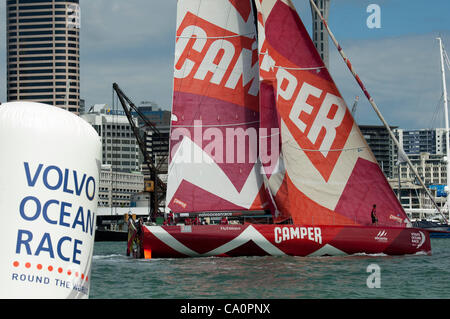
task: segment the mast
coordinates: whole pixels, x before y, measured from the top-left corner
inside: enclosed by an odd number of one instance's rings
[[[447,181],[446,189],[447,197],[447,201],[446,203],[447,207],[447,211],[449,215],[450,220],[450,198],[449,193],[450,189],[450,178],[449,174],[450,170],[450,149],[449,130],[448,107],[448,100],[446,86],[446,81],[444,63],[444,51],[442,41],[442,39],[438,37],[439,44],[440,46],[441,66],[442,80],[444,100],[445,119],[446,149],[446,159]]]
[[[352,64],[345,54],[342,48],[334,36],[325,20],[322,16],[319,9],[318,9],[313,0],[310,0],[311,5],[317,13],[317,14],[321,19],[330,37],[338,50],[338,51],[360,87],[363,91],[365,95],[375,112],[378,116],[387,130],[391,138],[396,146],[402,154],[411,169],[414,173],[420,183],[438,211],[444,219],[445,222],[447,222],[447,218],[443,214],[439,208],[435,200],[419,175],[409,158],[404,152],[400,144],[396,138],[393,132],[381,113],[373,98],[369,93],[365,87],[361,80],[353,68]]]

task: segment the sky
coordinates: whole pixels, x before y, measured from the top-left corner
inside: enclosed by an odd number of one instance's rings
[[[331,0],[329,26],[389,124],[406,129],[444,127],[439,46],[436,37],[441,36],[445,45],[450,51],[450,0],[434,0],[431,7],[429,0]],[[80,0],[81,12],[81,95],[88,107],[94,104],[112,104],[112,85],[115,81],[136,105],[145,100],[156,103],[163,109],[171,110],[175,34],[176,0]],[[355,118],[358,124],[382,125],[334,46],[330,40],[330,73],[350,109],[356,96],[360,97]],[[6,101],[6,32],[0,31],[0,101]],[[311,32],[311,11],[308,0],[292,0],[306,28]],[[366,21],[374,11],[366,12],[371,3],[380,7],[380,28],[369,28]],[[5,0],[0,2],[0,30],[5,30]],[[446,69],[448,77],[450,83],[450,70]]]

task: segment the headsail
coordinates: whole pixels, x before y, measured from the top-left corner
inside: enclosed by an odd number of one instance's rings
[[[171,210],[177,212],[214,211],[252,209],[263,209],[265,204],[264,187],[257,159],[257,143],[259,124],[259,96],[258,61],[255,24],[251,0],[218,0],[212,1],[185,0],[178,1],[177,14],[177,36],[175,57],[169,174],[166,204]]]
[[[273,92],[280,129],[282,146],[280,158],[285,169],[282,181],[272,180],[272,175],[267,175],[278,209],[292,217],[294,223],[304,224],[351,225],[366,225],[371,223],[370,213],[373,205],[377,204],[377,214],[380,225],[404,227],[407,217],[386,179],[319,55],[293,5],[290,0],[257,0],[259,29],[264,32],[259,34],[261,90],[261,99],[265,98],[264,92]],[[261,107],[261,112],[268,110]],[[268,101],[261,100],[262,105]]]

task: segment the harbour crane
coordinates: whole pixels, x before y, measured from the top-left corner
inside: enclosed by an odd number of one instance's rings
[[[139,146],[140,150],[144,157],[144,162],[147,166],[150,173],[150,180],[145,181],[145,191],[149,192],[151,205],[150,209],[149,216],[152,221],[156,221],[156,217],[159,212],[159,207],[161,202],[165,197],[167,186],[158,176],[161,165],[155,166],[152,158],[147,149],[145,141],[141,135],[137,126],[132,117],[130,109],[133,109],[146,125],[152,132],[154,136],[158,137],[161,141],[165,141],[160,132],[157,128],[135,105],[125,94],[120,88],[117,83],[113,83],[113,89],[116,93],[125,113],[134,135]],[[169,142],[167,139],[167,145]],[[167,159],[165,158],[161,162]]]

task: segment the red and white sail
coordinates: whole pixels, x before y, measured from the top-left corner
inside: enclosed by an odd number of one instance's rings
[[[270,118],[262,113],[276,114],[277,121],[272,116],[272,123],[279,126],[281,137],[281,150],[279,164],[284,170],[279,170],[277,174],[266,174],[277,208],[284,217],[291,216],[295,224],[326,225],[371,225],[371,212],[373,205],[377,205],[377,214],[380,225],[404,227],[407,217],[386,179],[319,55],[293,5],[290,0],[255,0],[258,10],[259,40],[261,89],[261,119]],[[264,105],[273,105],[277,108],[275,112]],[[269,126],[262,121],[261,125]]]
[[[212,1],[184,0],[178,2],[176,43],[170,149],[170,158],[166,204],[174,212],[218,211],[263,209],[267,203],[264,193],[264,186],[258,162],[259,96],[259,72],[255,24],[251,0],[218,0]]]
[[[366,253],[396,255],[402,254],[431,253],[429,233],[413,228],[404,228],[408,219],[354,120],[294,8],[290,0],[254,0],[255,12],[251,0],[179,0],[171,136],[171,155],[166,203],[174,212],[186,212],[272,209],[275,224],[150,226],[143,226],[141,246],[146,257],[162,258],[221,256],[257,256],[270,255],[317,256]],[[377,205],[378,225],[371,225],[371,212],[373,204]],[[295,225],[279,225],[291,219]],[[231,142],[236,137],[237,144]]]

